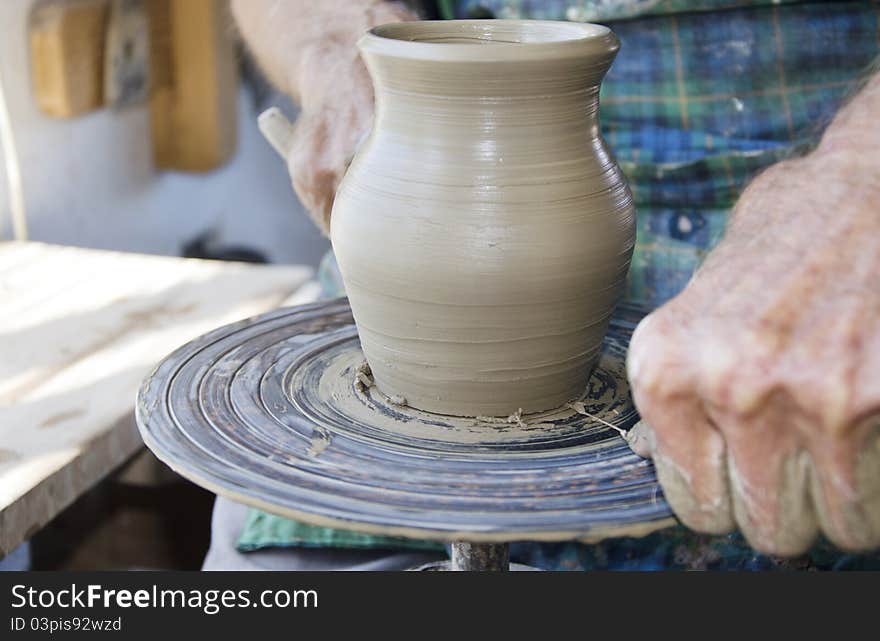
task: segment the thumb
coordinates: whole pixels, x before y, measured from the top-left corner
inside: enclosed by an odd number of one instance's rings
[[[346,167],[344,159],[338,159],[329,153],[331,131],[322,115],[302,112],[294,124],[288,154],[288,168],[295,191],[310,217],[324,235],[329,235],[329,224],[331,211],[336,189]]]
[[[644,420],[640,420],[629,430],[625,433],[624,438],[633,453],[642,458],[652,458],[654,452],[656,447],[656,438],[653,430]]]

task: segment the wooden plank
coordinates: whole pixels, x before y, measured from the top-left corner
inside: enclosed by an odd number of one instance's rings
[[[29,34],[33,88],[38,106],[48,115],[60,118],[71,118],[99,108],[103,103],[103,55],[108,5],[107,0],[68,0],[39,6],[30,17]]]
[[[296,293],[313,273],[308,267],[251,265],[120,253],[29,243],[0,243],[0,293],[5,311],[0,317],[0,557],[10,551],[142,447],[132,416],[136,389],[155,363],[182,343],[215,327],[270,309]]]
[[[217,0],[154,0],[148,5],[151,37],[151,69],[152,83],[150,105],[154,158],[156,167],[189,171],[207,171],[223,165],[233,154],[236,146],[238,81],[235,45],[224,3]]]

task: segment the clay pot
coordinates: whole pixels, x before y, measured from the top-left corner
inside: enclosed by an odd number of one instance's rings
[[[379,26],[358,42],[375,87],[376,115],[372,133],[359,150],[338,190],[331,218],[331,238],[365,354],[379,390],[416,408],[444,414],[506,416],[519,410],[530,412],[558,407],[583,393],[629,266],[635,235],[633,200],[622,175],[598,130],[599,85],[620,46],[617,37],[605,26],[564,22],[480,20],[401,23]]]

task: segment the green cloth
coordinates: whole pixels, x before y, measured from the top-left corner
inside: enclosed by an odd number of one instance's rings
[[[433,542],[395,537],[374,536],[345,530],[319,527],[280,517],[251,508],[248,513],[244,527],[237,544],[237,549],[241,551],[249,551],[272,547],[330,547],[355,549],[362,548],[378,548],[443,551],[443,544]]]

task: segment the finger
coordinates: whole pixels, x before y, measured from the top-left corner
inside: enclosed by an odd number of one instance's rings
[[[816,539],[819,529],[810,489],[813,472],[813,463],[809,453],[794,447],[773,450],[773,446],[767,444],[751,447],[738,445],[748,439],[741,439],[735,443],[727,442],[730,449],[728,465],[733,502],[733,512],[737,525],[751,546],[762,552],[779,556],[793,556],[804,553]]]
[[[654,436],[654,444],[648,442],[660,482],[670,506],[684,524],[696,530],[711,533],[724,533],[732,530],[734,525],[726,472],[725,444],[721,436],[710,422],[696,393],[696,373],[688,342],[681,333],[681,328],[670,314],[662,309],[645,318],[634,333],[627,359],[628,373],[634,400],[645,424],[650,425]]]
[[[328,167],[326,153],[329,142],[329,131],[325,120],[321,116],[302,113],[295,123],[288,161],[288,165],[294,189],[299,199],[314,222],[325,235],[329,234],[332,205],[342,168]]]
[[[827,437],[819,441],[814,453],[816,463],[812,486],[812,495],[820,527],[827,538],[841,548],[857,551],[867,550],[880,546],[880,420],[875,418],[858,425],[848,439]]]
[[[794,397],[778,390],[770,392],[764,390],[771,389],[761,377],[760,371],[741,367],[718,379],[728,387],[728,393],[715,392],[714,397],[727,399],[724,406],[707,404],[711,418],[724,436],[728,449],[728,468],[735,521],[749,543],[759,551],[782,556],[790,556],[802,553],[811,545],[818,533],[818,524],[811,497],[811,483],[813,464],[804,435],[816,431],[815,418],[804,413]],[[763,398],[756,411],[755,398]]]
[[[857,505],[856,512],[862,517],[857,520],[857,525],[861,532],[857,530],[854,538],[861,541],[860,548],[869,549],[880,547],[880,419],[874,419],[873,424],[869,429],[865,444],[857,459],[856,469]]]
[[[295,189],[301,201],[312,219],[325,235],[329,235],[332,209],[333,204],[340,179],[339,175],[333,169],[316,168],[309,168],[303,175],[295,177],[293,181]]]
[[[640,405],[640,410],[653,427],[654,437],[653,458],[658,478],[670,507],[685,525],[700,532],[719,534],[731,531],[734,525],[726,468],[726,448],[723,438],[710,423],[696,398],[683,398],[658,404],[646,399]]]
[[[640,420],[630,429],[624,435],[624,439],[634,454],[642,458],[651,458],[656,447],[656,439],[653,430],[644,420]]]

